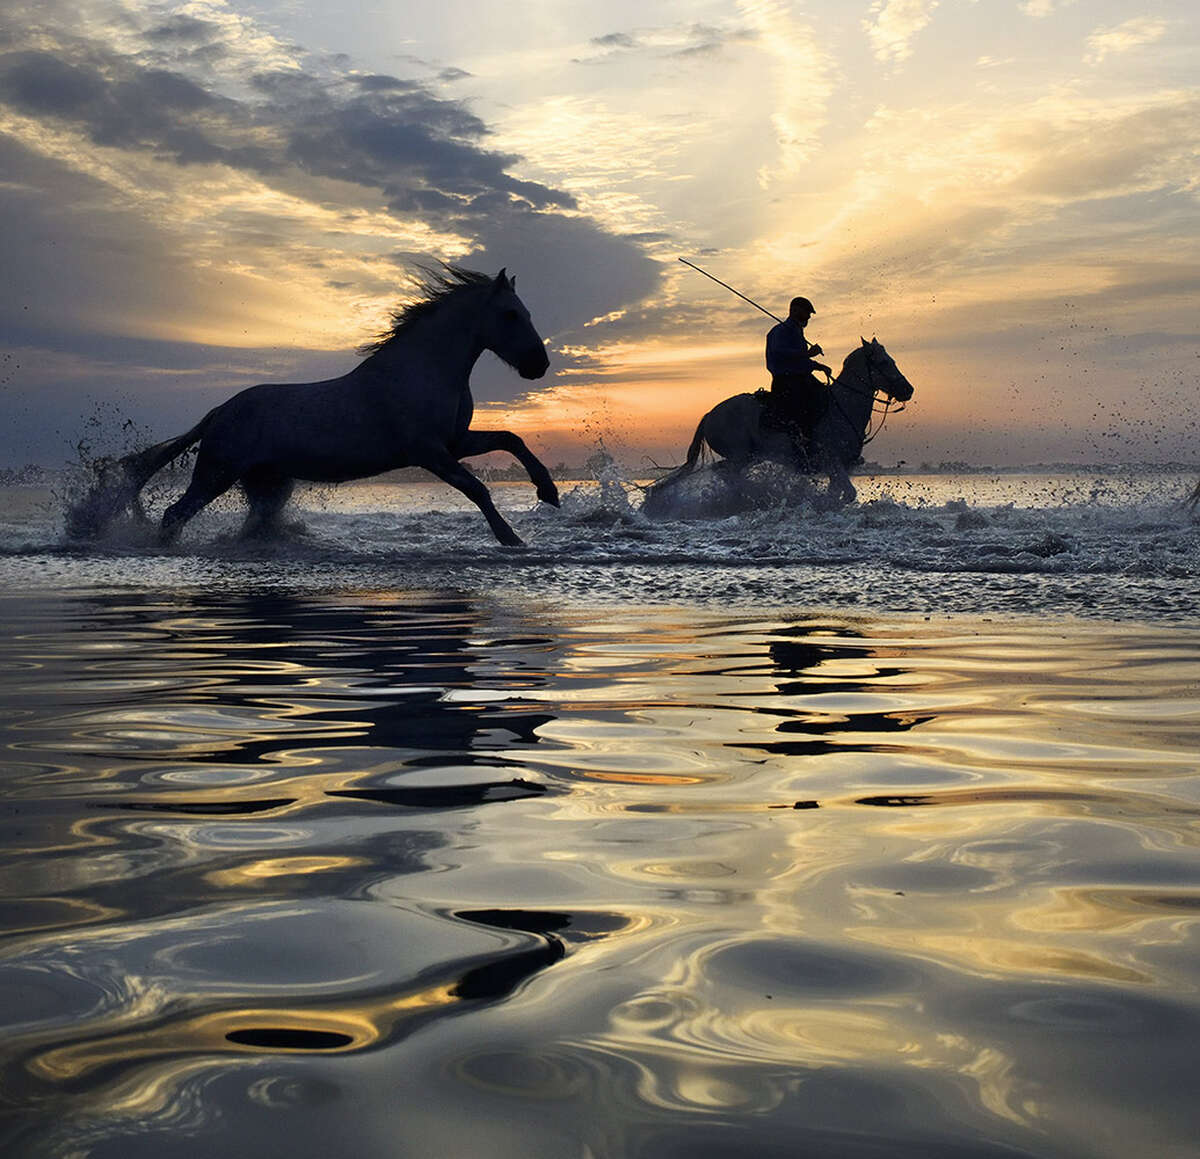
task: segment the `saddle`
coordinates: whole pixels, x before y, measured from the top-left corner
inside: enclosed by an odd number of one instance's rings
[[[762,388],[753,393],[762,410],[761,424],[764,429],[781,433],[787,437],[793,445],[797,466],[805,466],[808,462],[809,440],[799,419],[790,409],[782,405],[779,396],[768,389]]]
[[[781,402],[780,397],[769,389],[763,388],[753,393],[762,410],[762,423],[765,428],[785,433],[793,437],[802,445],[805,440],[803,430],[797,416]]]

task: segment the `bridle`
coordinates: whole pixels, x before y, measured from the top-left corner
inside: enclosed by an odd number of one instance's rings
[[[894,405],[896,414],[906,410],[906,402],[900,402],[884,387],[874,387],[874,368],[869,353],[866,357],[868,372],[868,384],[872,389],[872,417],[869,421],[863,444],[864,446],[871,442],[883,429]],[[883,394],[882,409],[880,409],[880,394]],[[875,414],[880,416],[877,423],[873,422]]]
[[[867,375],[866,388],[848,384],[842,384],[842,388],[871,398],[871,413],[861,446],[866,446],[881,432],[890,414],[903,412],[906,404],[899,402],[894,413],[891,408],[898,402],[885,386],[875,385],[876,372],[873,362],[870,345],[863,345]],[[846,413],[836,395],[832,393],[833,379],[831,374],[830,379],[830,398],[851,431],[856,430],[856,425]],[[873,417],[877,414],[881,416],[877,424],[873,422]],[[883,394],[882,409],[880,409],[880,394]]]

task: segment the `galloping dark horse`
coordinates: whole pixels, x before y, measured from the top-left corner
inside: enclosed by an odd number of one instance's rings
[[[807,457],[800,453],[790,435],[766,422],[765,392],[738,394],[719,403],[700,420],[683,466],[654,485],[651,491],[664,491],[694,470],[705,443],[737,469],[762,458],[792,465],[807,473],[819,470],[829,474],[831,497],[840,502],[851,502],[857,494],[847,471],[860,458],[876,395],[882,393],[887,399],[903,402],[911,398],[914,390],[880,342],[865,340],[845,358],[842,369],[830,388],[830,407],[814,429],[812,444]]]
[[[480,508],[499,542],[515,546],[522,541],[496,509],[487,487],[458,460],[498,450],[510,452],[526,468],[540,500],[558,505],[557,490],[547,469],[514,432],[469,430],[474,410],[468,376],[483,350],[491,350],[526,379],[539,379],[550,365],[543,343],[504,269],[496,278],[448,265],[441,272],[427,272],[421,285],[426,297],[394,311],[391,328],[363,352],[370,355],[344,377],[314,383],[257,385],[242,391],[207,414],[195,427],[180,436],[124,457],[71,513],[67,530],[95,532],[136,500],[151,476],[196,443],[200,443],[190,486],[162,517],[161,536],[169,542],[207,504],[239,482],[250,506],[242,534],[260,535],[272,532],[297,480],[340,482],[374,475],[399,467],[419,465],[462,492]]]

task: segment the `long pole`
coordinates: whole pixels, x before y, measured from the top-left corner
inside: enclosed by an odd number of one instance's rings
[[[777,322],[782,323],[782,320],[756,302],[706,271],[680,256],[679,261],[707,277],[731,292]],[[830,371],[825,371],[827,377],[832,383],[832,375]],[[1196,490],[1200,493],[1200,483]],[[810,346],[810,351],[817,349]]]
[[[778,317],[754,301],[719,279],[684,258],[680,257],[679,261],[728,290],[777,322],[783,322]]]

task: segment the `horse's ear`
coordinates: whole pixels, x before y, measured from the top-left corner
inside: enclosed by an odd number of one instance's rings
[[[863,346],[866,347],[870,345],[870,344],[866,338],[860,335],[861,341]]]
[[[507,289],[511,289],[511,284],[506,273],[506,268],[502,268],[495,280],[493,284],[493,290],[498,291]]]

